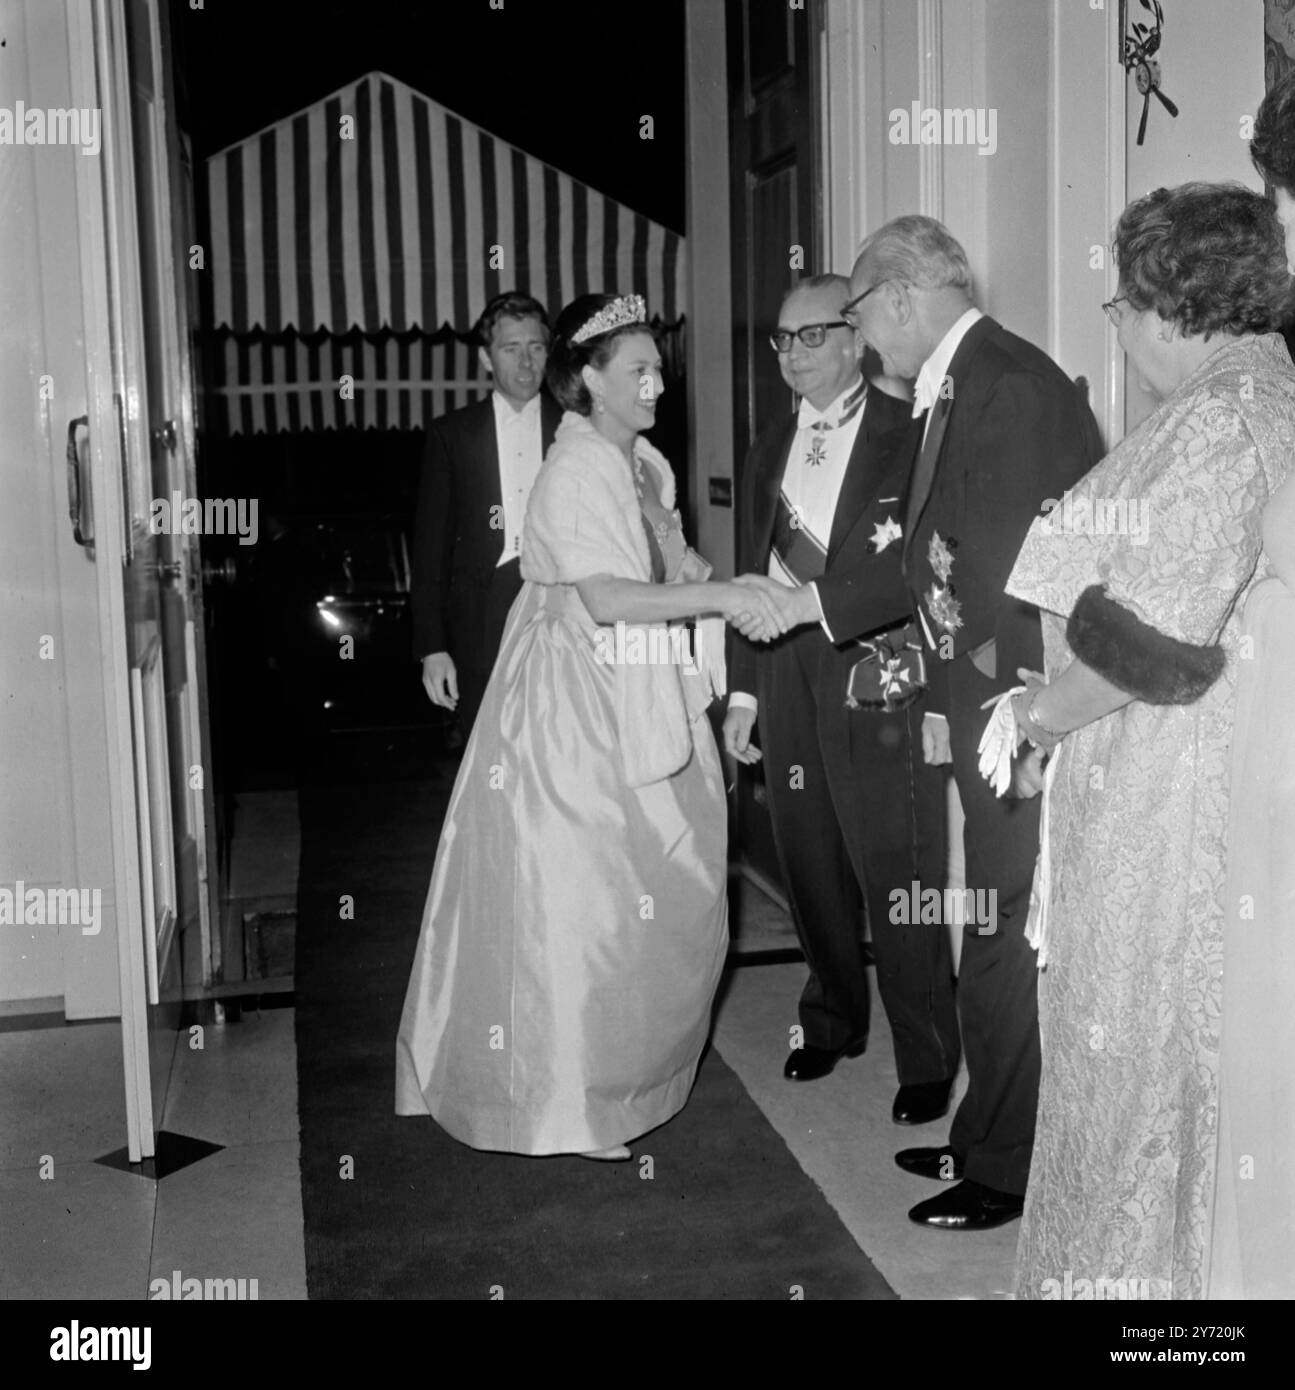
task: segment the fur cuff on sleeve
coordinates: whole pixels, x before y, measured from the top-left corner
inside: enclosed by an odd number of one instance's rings
[[[1225,665],[1225,653],[1220,645],[1200,646],[1184,643],[1160,632],[1108,597],[1102,586],[1092,585],[1082,593],[1068,621],[1066,639],[1077,657],[1117,687],[1154,706],[1186,704],[1199,700],[1221,675]]]

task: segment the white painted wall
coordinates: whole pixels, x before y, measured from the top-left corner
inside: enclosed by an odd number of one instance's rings
[[[1110,443],[1141,420],[1153,404],[1125,369],[1099,305],[1114,293],[1113,269],[1099,252],[1111,243],[1115,220],[1128,200],[1156,186],[1196,179],[1238,179],[1258,189],[1242,133],[1242,118],[1253,114],[1263,94],[1263,0],[1164,0],[1163,85],[1181,110],[1174,120],[1153,100],[1145,144],[1134,144],[1142,101],[1118,64],[1117,0],[827,0],[828,247],[834,266],[847,269],[864,234],[904,211],[925,211],[942,219],[968,250],[980,306],[1050,353],[1069,374],[1088,378],[1091,403]],[[927,105],[995,110],[998,146],[993,156],[979,156],[972,147],[897,145],[888,140],[890,113],[917,101]]]
[[[832,264],[847,272],[863,236],[894,216],[921,211],[940,218],[966,248],[975,280],[978,304],[1021,335],[1046,346],[1048,322],[1048,57],[1051,41],[1051,6],[1032,0],[827,0],[827,54],[829,167],[828,236]],[[982,155],[975,145],[926,146],[894,142],[892,112],[909,112],[913,105],[994,110],[994,152]]]
[[[1048,342],[1048,256],[1049,118],[1048,61],[1052,40],[1052,7],[1029,0],[991,0],[985,7],[983,102],[997,112],[997,149],[993,157],[979,158],[970,150],[956,150],[963,164],[973,160],[984,165],[984,215],[987,235],[979,259],[984,268],[983,306],[1015,332],[1047,350]],[[1072,376],[1079,370],[1075,363],[1061,363]]]
[[[1242,120],[1255,114],[1264,94],[1264,0],[1161,0],[1164,11],[1163,41],[1160,55],[1164,90],[1179,108],[1178,118],[1171,118],[1153,97],[1144,146],[1135,145],[1142,100],[1130,82],[1127,145],[1129,199],[1160,186],[1169,186],[1192,179],[1237,180],[1259,191],[1263,186],[1248,157],[1248,136],[1242,136]]]
[[[1116,294],[1116,278],[1109,251],[1111,227],[1126,201],[1123,139],[1126,78],[1116,59],[1119,48],[1116,8],[1052,0],[1048,70],[1049,122],[1047,185],[1048,215],[1048,352],[1074,376],[1084,376],[1090,384],[1089,401],[1108,445],[1121,437],[1124,417],[1124,364],[1114,331],[1099,305]]]
[[[0,725],[0,886],[101,888],[104,926],[96,937],[85,936],[77,926],[0,926],[0,1002],[63,1000],[70,1019],[116,1014],[118,978],[97,589],[93,564],[73,539],[68,519],[64,456],[68,420],[86,411],[74,163],[83,156],[76,147],[0,146],[0,398],[0,477],[4,478],[4,506],[0,508]],[[3,99],[10,107],[20,97],[28,107],[68,107],[71,103],[64,8],[41,0],[12,0],[3,7],[6,69],[12,74]],[[41,660],[40,643],[52,638],[53,660]],[[53,399],[41,400],[42,377],[49,381]]]
[[[1248,157],[1248,135],[1243,135],[1243,120],[1254,115],[1264,95],[1264,0],[1161,0],[1164,14],[1161,60],[1163,89],[1179,108],[1179,116],[1173,119],[1153,97],[1143,147],[1135,143],[1143,100],[1129,82],[1126,154],[1129,201],[1157,187],[1171,186],[1190,180],[1239,181],[1256,190],[1264,188]],[[1127,381],[1126,426],[1131,431],[1155,405],[1131,371]]]

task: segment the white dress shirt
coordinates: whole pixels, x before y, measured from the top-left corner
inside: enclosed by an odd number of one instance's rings
[[[780,489],[802,528],[827,550],[840,491],[866,407],[866,393],[848,422],[840,423],[845,403],[861,387],[862,379],[858,377],[822,412],[803,399],[798,410],[797,429],[791,443]],[[797,581],[785,571],[775,552],[770,553],[768,576],[794,586]],[[758,709],[758,700],[752,693],[735,691],[729,695],[729,707]],[[835,641],[824,617],[816,585],[809,585],[818,607],[820,623],[829,641]],[[831,427],[826,430],[816,430],[812,427],[820,421]]]
[[[496,390],[492,395],[494,409],[500,480],[500,490],[504,516],[504,545],[498,562],[500,566],[518,558],[527,503],[542,461],[542,420],[540,395],[533,396],[519,412]]]
[[[929,412],[939,398],[951,362],[967,332],[984,315],[974,306],[966,311],[949,329],[921,368],[915,383],[912,417],[916,418],[924,412],[928,412],[923,438],[929,429],[931,416]]]

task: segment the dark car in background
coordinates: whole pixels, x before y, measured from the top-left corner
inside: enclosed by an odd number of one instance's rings
[[[411,656],[410,571],[407,536],[401,519],[392,514],[350,515],[274,517],[258,557],[254,587],[266,666],[278,682],[285,707],[298,732],[319,735],[437,728],[445,723],[422,689],[419,668]]]

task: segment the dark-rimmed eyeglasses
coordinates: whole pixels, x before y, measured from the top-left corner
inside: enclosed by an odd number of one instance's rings
[[[871,294],[888,281],[882,280],[875,283],[868,289],[858,296],[848,301],[841,310],[843,316],[847,316],[857,311],[857,307]]]
[[[843,320],[817,324],[806,325],[797,330],[777,330],[771,334],[769,340],[775,351],[780,354],[789,352],[793,339],[798,339],[806,348],[819,348],[824,344],[828,330],[838,327],[852,328],[851,324]]]
[[[1115,306],[1123,302],[1128,302],[1127,296],[1120,295],[1108,301],[1104,302],[1101,306],[1112,325],[1118,329],[1120,325],[1121,316],[1115,312]]]

